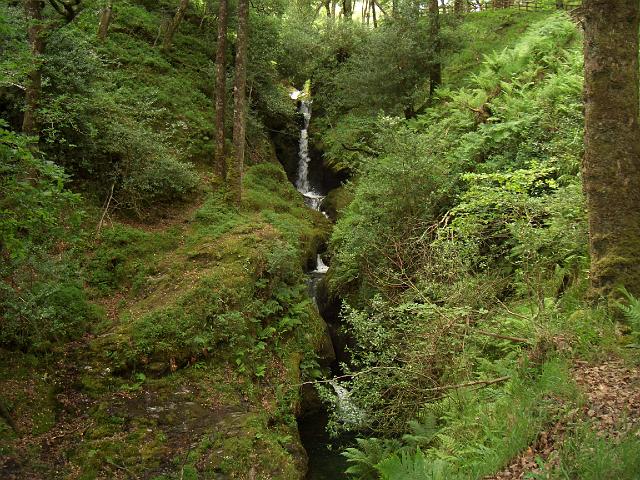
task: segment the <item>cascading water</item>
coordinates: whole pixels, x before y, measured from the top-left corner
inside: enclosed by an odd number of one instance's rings
[[[324,195],[314,189],[311,184],[309,177],[309,166],[311,159],[309,152],[309,143],[308,130],[311,118],[311,101],[303,98],[300,102],[299,112],[303,115],[303,128],[301,129],[299,143],[299,154],[297,175],[295,185],[298,191],[304,196],[306,204],[313,209],[319,211]],[[291,99],[299,99],[302,95],[301,91],[296,91],[291,94]]]
[[[308,149],[308,132],[311,116],[311,103],[304,99],[301,103],[299,111],[303,115],[304,125],[301,131],[299,145],[299,154],[298,173],[296,183],[296,187],[303,195],[309,192],[310,188],[308,176],[308,170],[310,159]]]
[[[322,409],[299,420],[299,429],[302,441],[309,457],[309,468],[307,480],[337,480],[346,478],[344,472],[347,467],[344,457],[340,455],[341,447],[345,446],[346,437],[339,441],[331,438],[326,430],[328,419],[328,412]],[[291,94],[291,98],[300,102],[299,112],[303,115],[303,124],[300,132],[298,166],[295,184],[296,188],[303,196],[307,206],[317,211],[321,211],[321,204],[325,197],[319,188],[315,188],[310,178],[310,164],[312,160],[309,153],[309,138],[308,131],[311,118],[311,101],[301,92],[296,90]],[[336,394],[335,408],[340,418],[345,424],[358,425],[363,420],[362,412],[352,402],[348,391],[336,381],[329,382]],[[315,269],[308,274],[309,293],[318,306],[318,290],[329,268],[324,262],[321,255],[317,255]]]

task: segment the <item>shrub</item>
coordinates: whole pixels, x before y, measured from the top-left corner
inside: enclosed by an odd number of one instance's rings
[[[88,302],[83,290],[78,265],[70,260],[71,252],[78,246],[81,239],[79,224],[82,214],[78,209],[79,197],[65,189],[66,176],[63,170],[30,149],[26,138],[6,130],[0,122],[0,256],[2,260],[0,268],[0,316],[3,320],[0,326],[0,345],[24,349],[46,349],[51,342],[75,337],[83,331],[87,323],[96,318],[99,313]]]

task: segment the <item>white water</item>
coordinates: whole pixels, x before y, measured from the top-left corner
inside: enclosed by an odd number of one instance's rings
[[[299,155],[297,175],[295,185],[298,191],[304,196],[306,204],[311,208],[320,212],[320,207],[324,196],[313,189],[310,183],[309,176],[309,166],[311,159],[309,155],[309,141],[308,132],[311,116],[311,101],[302,99],[299,110],[303,115],[304,123],[300,133],[299,146]],[[297,90],[291,93],[291,98],[296,100],[303,94]]]
[[[318,253],[317,257],[316,268],[313,273],[324,274],[326,274],[329,268],[323,261],[320,255]]]
[[[320,211],[322,201],[325,197],[312,188],[309,178],[309,164],[311,160],[309,153],[308,132],[311,116],[311,101],[302,98],[299,111],[303,115],[304,123],[300,133],[298,167],[295,185],[298,191],[304,196],[306,205],[315,210]],[[349,391],[344,387],[334,380],[329,382],[336,395],[335,399],[338,417],[343,423],[357,426],[362,425],[364,418],[362,410],[351,400]],[[316,302],[317,285],[330,268],[322,261],[321,255],[317,255],[316,266],[315,270],[311,272],[309,279],[310,293]],[[302,92],[296,90],[289,95],[295,100],[301,98]]]
[[[338,417],[343,423],[355,426],[361,426],[364,420],[364,413],[350,398],[350,392],[336,381],[334,380],[329,382],[336,394],[336,404]]]

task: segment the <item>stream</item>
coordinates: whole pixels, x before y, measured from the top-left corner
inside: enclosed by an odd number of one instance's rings
[[[325,406],[319,404],[316,398],[316,407],[303,413],[298,420],[298,427],[302,443],[309,458],[306,480],[338,480],[348,478],[344,472],[348,466],[345,458],[340,454],[346,446],[347,438],[332,439],[326,430],[329,416]],[[327,192],[321,182],[314,182],[310,173],[312,161],[309,150],[309,141],[308,130],[311,118],[311,101],[301,98],[301,92],[297,91],[290,95],[292,99],[299,101],[299,111],[302,115],[303,121],[300,132],[297,171],[295,181],[296,188],[303,196],[307,206],[326,215],[320,208]],[[334,350],[342,350],[341,346],[337,344],[335,318],[329,319],[326,310],[337,310],[333,308],[326,308],[326,299],[319,298],[327,295],[322,286],[326,274],[329,268],[318,253],[314,270],[308,273],[309,291],[320,313],[327,322],[331,335]],[[332,374],[337,373],[338,363],[337,359],[332,366]],[[333,311],[330,316],[337,318],[337,311]],[[334,386],[339,395],[340,386]]]

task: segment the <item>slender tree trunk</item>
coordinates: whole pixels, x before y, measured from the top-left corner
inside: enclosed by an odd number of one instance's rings
[[[220,178],[225,179],[227,174],[225,147],[225,126],[226,104],[226,47],[228,7],[227,0],[219,0],[218,26],[218,30],[216,52],[216,79],[215,98],[216,104],[215,135],[215,159],[216,171]]]
[[[106,7],[102,10],[100,18],[97,36],[100,41],[105,41],[112,18],[113,4],[112,0],[107,0]]]
[[[167,30],[165,34],[162,46],[162,50],[166,52],[170,50],[172,46],[173,40],[174,35],[183,19],[189,4],[189,0],[180,0],[180,2],[173,19],[168,25]]]
[[[248,26],[249,0],[238,0],[238,23],[236,53],[235,68],[234,97],[234,113],[233,140],[235,151],[235,162],[231,178],[231,186],[234,196],[235,203],[240,206],[242,198],[242,179],[244,167],[244,163],[246,136],[246,115],[247,111],[246,90],[246,73],[248,38]]]
[[[454,13],[458,15],[462,15],[464,9],[463,0],[454,0]]]
[[[583,7],[585,38],[584,44],[585,74],[584,94],[585,104],[585,151],[582,169],[583,180],[589,215],[591,265],[590,277],[592,298],[614,294],[617,286],[624,285],[633,295],[640,295],[640,163],[639,88],[638,50],[639,0],[584,0]]]
[[[376,5],[376,1],[374,0],[372,0],[371,5],[372,12],[372,16],[373,24],[374,28],[377,28],[377,24]]]
[[[433,50],[434,59],[440,56],[440,42],[439,38],[440,34],[440,24],[438,0],[429,0],[429,12],[430,32],[431,42]],[[442,67],[439,60],[435,60],[431,63],[430,70],[430,96],[432,96],[437,88],[442,82]]]
[[[398,0],[392,0],[392,16],[394,19],[397,15],[398,5]]]
[[[44,51],[44,46],[42,16],[43,1],[38,0],[24,0],[25,13],[29,23],[28,28],[28,40],[31,52],[34,59],[34,67],[29,73],[25,93],[25,108],[22,127],[22,131],[26,134],[31,135],[38,135],[39,131],[37,123],[37,111],[40,101],[42,86],[42,81],[40,61]]]

